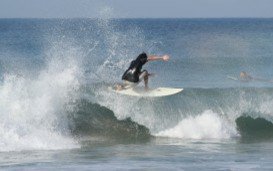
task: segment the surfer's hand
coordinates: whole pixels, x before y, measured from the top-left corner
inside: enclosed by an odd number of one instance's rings
[[[162,55],[162,59],[165,61],[168,61],[170,57],[168,55],[164,55],[163,57]]]

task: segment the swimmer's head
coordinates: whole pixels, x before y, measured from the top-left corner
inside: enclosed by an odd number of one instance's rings
[[[242,78],[247,76],[247,73],[245,71],[241,71],[243,72],[240,72],[240,77],[242,77]]]

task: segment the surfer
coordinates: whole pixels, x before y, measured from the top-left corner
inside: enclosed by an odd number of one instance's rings
[[[131,62],[130,66],[129,67],[124,73],[122,77],[122,79],[124,82],[124,84],[122,85],[117,85],[116,88],[117,90],[121,90],[125,88],[134,87],[143,80],[144,80],[145,85],[145,89],[148,89],[148,77],[154,75],[147,72],[149,71],[145,70],[142,70],[142,66],[148,62],[151,61],[155,61],[159,60],[168,61],[170,57],[167,55],[160,56],[152,55],[147,55],[147,54],[143,52],[144,53],[139,54],[137,58]]]
[[[248,74],[244,71],[243,71],[241,72],[240,73],[240,81],[247,82],[252,81],[256,81],[265,82],[272,83],[273,81],[273,80],[269,80],[267,79],[254,77]]]
[[[240,73],[240,80],[243,81],[247,81],[245,82],[250,81],[255,79],[244,71],[243,71],[241,72]]]

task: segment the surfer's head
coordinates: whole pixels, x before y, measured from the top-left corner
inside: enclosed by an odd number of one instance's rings
[[[247,77],[247,73],[245,71],[241,71],[243,72],[240,72],[240,77],[243,78]]]

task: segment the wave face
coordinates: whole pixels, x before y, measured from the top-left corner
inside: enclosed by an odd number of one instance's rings
[[[112,111],[98,104],[94,104],[86,100],[82,100],[77,103],[76,111],[75,109],[70,115],[71,120],[72,124],[70,128],[73,134],[79,136],[92,136],[107,137],[112,139],[131,140],[142,140],[150,138],[150,134],[149,129],[132,121],[129,117],[123,120],[118,120]]]
[[[240,137],[244,136],[246,134],[251,135],[252,131],[251,126],[244,127],[240,120],[241,117],[261,118],[265,121],[271,123],[273,118],[271,114],[273,109],[271,105],[273,89],[269,88],[223,88],[211,89],[189,88],[177,95],[168,97],[151,99],[146,99],[127,97],[122,97],[107,93],[100,92],[97,99],[101,99],[99,103],[100,103],[112,110],[113,110],[117,117],[121,119],[128,117],[139,123],[144,125],[151,130],[152,135],[158,136],[187,139],[226,139]],[[253,133],[253,136],[258,135],[259,133],[259,129]],[[251,124],[259,124],[258,121]],[[271,129],[265,129],[269,133]],[[249,123],[250,121],[244,121]]]
[[[253,118],[249,116],[242,116],[236,119],[237,128],[240,133],[241,137],[242,135],[243,140],[251,140],[256,141],[262,139],[262,140],[271,139],[272,141],[273,135],[273,123],[261,117]]]
[[[214,19],[140,19],[114,20],[108,19],[112,14],[106,14],[100,19],[45,20],[33,19],[0,19],[0,71],[1,75],[0,94],[0,151],[12,151],[38,149],[51,149],[80,148],[82,139],[89,136],[124,140],[148,140],[152,137],[164,137],[199,140],[214,139],[224,139],[252,137],[257,139],[265,137],[271,137],[273,90],[273,86],[271,82],[273,58],[272,36],[273,19],[241,19],[237,20],[229,19],[220,20]],[[143,51],[152,54],[170,54],[171,60],[167,63],[157,62],[145,64],[145,69],[157,74],[149,82],[150,87],[164,86],[185,88],[182,93],[172,96],[161,98],[138,98],[118,95],[107,91],[107,87],[119,82],[122,74],[126,70],[132,59]],[[227,79],[227,75],[236,76],[243,70],[257,78],[263,78],[255,81],[244,82]]]

